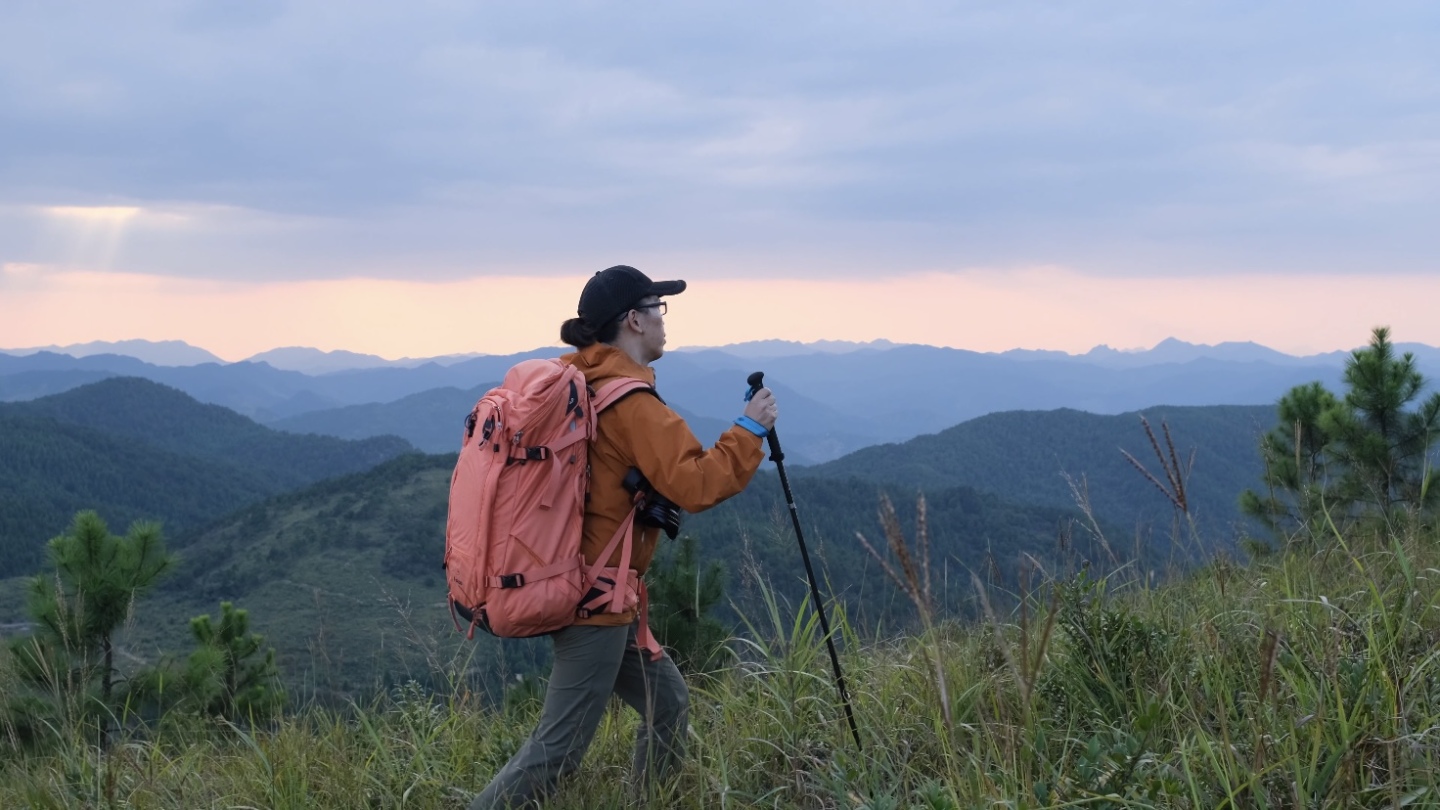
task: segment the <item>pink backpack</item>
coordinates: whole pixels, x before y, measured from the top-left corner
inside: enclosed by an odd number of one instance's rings
[[[468,621],[470,638],[478,626],[500,637],[528,637],[554,632],[595,611],[621,612],[644,602],[643,587],[629,571],[634,514],[625,520],[595,566],[586,566],[580,549],[585,502],[589,483],[588,447],[595,436],[599,412],[635,390],[654,390],[642,380],[621,377],[592,392],[579,369],[555,359],[524,360],[510,369],[500,385],[481,397],[468,419],[451,486],[444,558],[452,610]],[[623,551],[619,567],[602,567],[618,547]]]

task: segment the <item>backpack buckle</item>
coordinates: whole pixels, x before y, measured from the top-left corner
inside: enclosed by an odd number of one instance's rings
[[[525,583],[525,579],[523,573],[516,573],[514,574],[502,575],[499,577],[501,589],[510,589],[522,587]]]
[[[551,454],[549,448],[545,446],[533,446],[525,448],[525,455],[524,457],[526,461],[541,461],[549,458]]]

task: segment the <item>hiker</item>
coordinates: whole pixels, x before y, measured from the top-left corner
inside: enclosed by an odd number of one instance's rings
[[[474,810],[517,806],[545,797],[561,777],[575,771],[592,740],[611,693],[641,714],[634,755],[632,781],[639,790],[676,770],[682,758],[688,717],[688,690],[674,662],[653,639],[643,619],[643,583],[638,606],[619,612],[595,612],[552,634],[553,663],[541,718],[528,740],[469,806]],[[581,552],[591,566],[632,512],[633,496],[625,485],[627,474],[636,469],[654,491],[685,512],[701,512],[744,490],[763,459],[763,438],[774,425],[778,410],[772,393],[762,387],[744,406],[743,413],[708,451],[698,442],[685,422],[651,388],[635,391],[601,412],[590,456],[592,482],[584,516]],[[596,273],[586,284],[579,298],[578,316],[561,324],[560,339],[578,350],[560,359],[580,369],[592,389],[618,377],[635,377],[654,385],[655,374],[650,365],[664,354],[666,302],[661,298],[685,291],[684,280],[654,282],[634,267],[618,265]],[[631,560],[632,582],[648,569],[662,530],[636,519]],[[617,565],[619,552],[603,565]]]

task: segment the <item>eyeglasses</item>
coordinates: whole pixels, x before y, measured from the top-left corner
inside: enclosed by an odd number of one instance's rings
[[[633,309],[638,310],[651,309],[655,309],[658,315],[662,316],[666,315],[668,308],[666,301],[659,301],[650,304],[636,305]]]

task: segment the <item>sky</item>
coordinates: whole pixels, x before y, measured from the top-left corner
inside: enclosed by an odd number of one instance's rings
[[[761,339],[899,340],[985,351],[1148,347],[1169,336],[1201,344],[1246,339],[1298,354],[1363,346],[1373,326],[1390,325],[1395,341],[1440,344],[1440,4],[1425,2],[794,2],[592,2],[132,0],[126,3],[10,0],[0,5],[0,348],[128,339],[183,340],[231,360],[292,344],[410,358],[464,352],[506,353],[554,344],[588,276],[614,263],[690,283],[666,316],[671,347]]]

